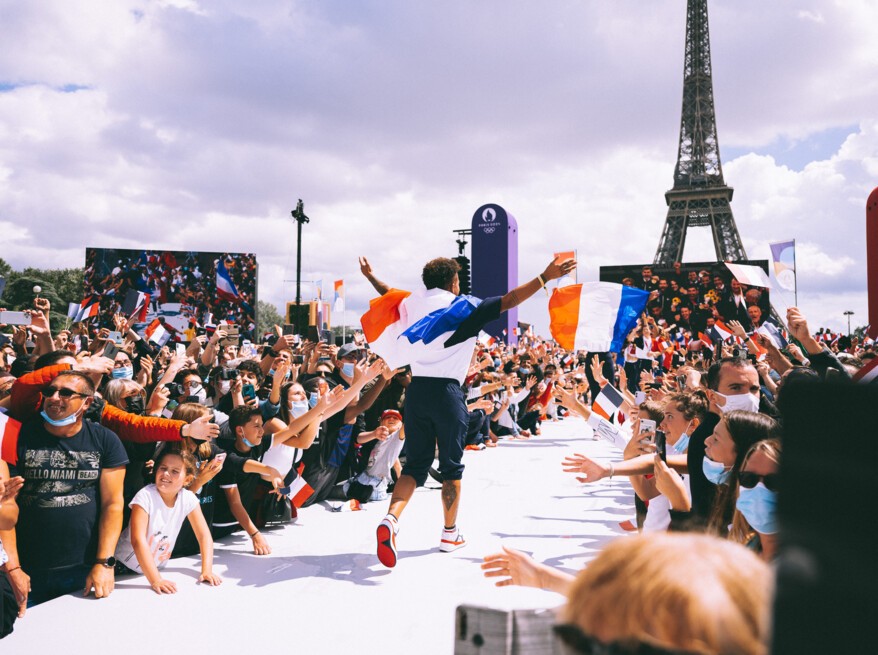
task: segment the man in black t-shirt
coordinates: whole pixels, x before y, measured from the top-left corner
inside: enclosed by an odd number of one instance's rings
[[[95,390],[92,379],[78,371],[61,372],[44,390],[41,416],[22,425],[18,445],[18,461],[14,472],[26,479],[18,498],[19,520],[15,530],[0,532],[0,539],[8,552],[7,574],[20,604],[31,606],[74,591],[94,589],[96,598],[106,597],[114,590],[114,554],[122,525],[124,468],[128,460],[121,442],[113,432],[82,417],[93,402]]]

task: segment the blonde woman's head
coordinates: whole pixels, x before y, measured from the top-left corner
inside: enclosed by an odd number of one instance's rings
[[[772,579],[768,566],[742,546],[708,535],[665,533],[653,534],[615,540],[579,574],[571,587],[562,616],[564,622],[575,625],[584,633],[604,643],[619,642],[650,645],[666,649],[716,655],[763,655],[767,650]]]

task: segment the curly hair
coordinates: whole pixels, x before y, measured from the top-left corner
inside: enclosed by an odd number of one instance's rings
[[[429,261],[424,267],[422,273],[422,279],[426,289],[445,289],[450,285],[460,269],[458,263],[452,259],[439,257]]]

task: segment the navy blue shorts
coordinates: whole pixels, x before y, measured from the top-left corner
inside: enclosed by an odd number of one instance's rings
[[[406,461],[401,474],[412,476],[421,487],[425,482],[434,459],[437,445],[439,456],[439,470],[445,480],[461,480],[464,466],[461,462],[464,449],[469,417],[460,383],[453,379],[441,378],[414,377],[406,390],[404,410]]]

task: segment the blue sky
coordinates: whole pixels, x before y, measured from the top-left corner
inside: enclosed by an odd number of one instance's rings
[[[363,311],[372,292],[357,271],[357,255],[367,255],[388,282],[414,289],[424,260],[456,254],[453,229],[467,226],[477,206],[496,201],[518,218],[522,282],[540,272],[555,252],[575,248],[580,252],[581,279],[595,279],[600,266],[652,260],[665,217],[664,193],[672,184],[680,117],[685,6],[681,0],[552,3],[543,7],[522,1],[415,3],[393,0],[359,2],[139,0],[55,2],[0,2],[5,35],[0,63],[0,256],[16,266],[81,265],[86,246],[254,251],[260,258],[260,297],[280,305],[293,296],[295,238],[289,212],[301,196],[309,215],[302,266],[306,278],[346,279],[350,322]],[[716,0],[709,5],[719,139],[726,182],[736,189],[732,207],[747,251],[754,258],[766,258],[770,241],[797,238],[801,305],[814,324],[841,329],[847,308],[866,323],[864,204],[878,177],[878,45],[868,27],[878,22],[878,6],[872,2]],[[695,233],[688,238],[686,260],[712,258],[709,234]],[[544,328],[548,321],[544,298],[525,304],[519,316]]]

